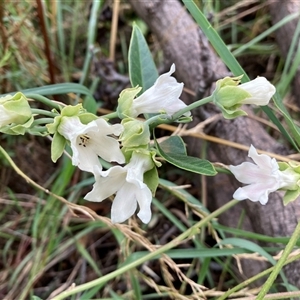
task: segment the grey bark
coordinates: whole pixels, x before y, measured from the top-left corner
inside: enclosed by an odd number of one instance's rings
[[[184,82],[185,86],[201,96],[211,93],[214,87],[213,81],[229,74],[226,67],[211,48],[206,38],[186,11],[177,0],[161,1],[162,0],[144,1],[129,0],[131,4],[140,17],[145,21],[159,42],[168,65],[174,62],[176,66],[176,76],[178,80]],[[288,236],[292,234],[300,215],[300,205],[298,200],[284,208],[281,197],[278,193],[272,193],[268,203],[266,207],[250,201],[244,201],[220,217],[218,221],[229,226],[236,227],[242,210],[246,210],[246,218],[243,227],[256,232],[273,236]],[[281,154],[287,153],[287,149],[270,136],[258,122],[246,117],[242,117],[231,121],[220,119],[211,130],[210,134],[249,146],[252,144],[259,149]],[[232,195],[238,184],[232,176],[219,175],[209,180],[209,205],[211,209],[218,207],[232,199]],[[233,148],[211,143],[208,149],[211,161],[219,161],[225,164],[238,164],[246,160],[247,153]],[[300,288],[300,262],[296,262],[285,269],[288,280]],[[219,112],[210,104],[196,111],[193,111],[194,124]],[[244,276],[249,277],[263,270],[266,266],[261,263],[243,261]],[[188,147],[191,154],[198,155],[200,145],[199,140],[188,139]],[[184,100],[188,103],[195,101],[194,97],[184,94]],[[282,6],[284,2],[280,2]]]
[[[296,13],[300,13],[300,0],[286,0],[280,3],[279,1],[269,0],[269,8],[272,19],[272,23],[275,24],[287,16]],[[276,31],[275,36],[279,47],[284,57],[287,57],[292,41],[295,31],[299,21],[299,17],[282,26]],[[297,71],[293,80],[292,89],[292,93],[298,106],[300,105],[300,66],[299,64]],[[298,36],[297,46],[300,47],[299,38]]]

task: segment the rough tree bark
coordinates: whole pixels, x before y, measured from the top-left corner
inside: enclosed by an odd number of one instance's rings
[[[177,0],[163,1],[159,0],[143,1],[129,0],[131,4],[138,14],[147,24],[160,43],[169,66],[173,61],[176,65],[176,76],[178,80],[184,82],[186,87],[203,96],[212,92],[213,82],[217,79],[228,75],[228,71],[223,63],[214,52],[203,34],[187,12]],[[287,236],[291,235],[300,217],[300,204],[296,201],[284,207],[279,193],[272,193],[267,205],[263,206],[249,201],[243,201],[236,207],[220,217],[220,222],[229,226],[236,227],[242,209],[246,211],[245,227],[259,233],[275,236]],[[216,122],[210,134],[249,146],[253,144],[256,148],[280,154],[287,154],[287,149],[271,137],[258,122],[246,117],[242,117],[231,121],[221,119]],[[231,199],[234,191],[238,185],[232,176],[219,175],[211,179],[209,186],[213,187],[209,190],[209,207],[214,208],[220,206]],[[219,161],[226,164],[238,164],[246,159],[247,153],[236,149],[216,144],[210,144],[209,154],[212,161]],[[300,262],[296,262],[285,269],[286,275],[290,282],[300,288]],[[193,113],[195,123],[202,121],[208,117],[214,115],[219,112],[212,105],[208,105]],[[252,276],[265,268],[265,264],[243,261],[243,270],[246,277]],[[199,155],[199,141],[188,140],[189,152],[195,155]],[[188,103],[195,101],[194,97],[184,94],[184,100]],[[282,7],[285,2],[280,3]]]
[[[285,17],[291,14],[300,12],[300,0],[286,0],[279,5],[278,1],[271,0],[269,3],[269,8],[272,19],[272,23],[275,24],[277,23]],[[276,39],[279,47],[284,57],[287,57],[293,37],[294,33],[299,21],[299,17],[279,28],[276,32]],[[299,65],[297,71],[293,80],[293,89],[292,93],[295,98],[296,103],[300,106],[300,67]],[[299,46],[299,40],[298,42],[298,48]]]

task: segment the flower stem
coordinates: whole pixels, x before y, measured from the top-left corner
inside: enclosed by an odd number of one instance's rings
[[[49,106],[58,110],[61,110],[61,106],[57,103],[56,102],[45,97],[41,95],[37,94],[26,94],[26,97],[29,98],[30,98],[45,104],[48,106]]]
[[[213,97],[209,95],[209,97],[204,98],[193,103],[180,110],[171,116],[164,114],[155,115],[155,116],[150,118],[145,121],[146,124],[151,125],[152,128],[154,128],[161,124],[167,124],[172,123],[182,116],[186,113],[200,106],[208,103],[213,101]]]
[[[33,124],[30,126],[32,127],[36,125],[45,124],[52,123],[53,121],[53,119],[51,118],[40,118],[35,120],[34,120]]]
[[[113,112],[102,116],[101,117],[105,119],[109,119],[118,118],[118,113],[117,112]]]
[[[208,103],[213,101],[213,95],[209,96],[200,100],[194,102],[184,108],[172,115],[172,120],[174,121],[187,112],[191,111],[191,110]]]
[[[237,200],[232,200],[203,219],[194,225],[177,237],[170,242],[166,244],[158,249],[148,254],[143,257],[132,262],[123,267],[121,267],[114,271],[106,275],[86,283],[73,288],[71,290],[65,291],[53,298],[52,300],[61,300],[67,297],[86,290],[105,283],[110,280],[142,264],[143,263],[152,259],[179,245],[181,241],[187,238],[191,238],[198,230],[200,228],[206,225],[210,221],[224,212],[235,205],[240,202]]]
[[[33,108],[31,109],[32,113],[33,114],[38,115],[42,115],[50,117],[52,117],[52,118],[57,116],[58,114],[53,112],[41,109]]]
[[[300,223],[299,221],[288,243],[285,248],[285,249],[270,275],[260,291],[256,299],[257,300],[263,300],[265,296],[271,287],[285,263],[289,255],[293,249],[298,240],[300,236]]]

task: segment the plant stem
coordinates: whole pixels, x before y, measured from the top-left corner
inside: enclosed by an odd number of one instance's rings
[[[229,298],[229,296],[242,289],[247,287],[248,286],[252,283],[261,278],[267,275],[273,271],[275,267],[276,266],[273,266],[266,270],[265,270],[258,274],[248,279],[232,288],[223,294],[222,296],[217,299],[220,300],[224,300]],[[298,254],[288,259],[284,264],[285,265],[286,265],[292,262],[296,261],[300,259],[300,254]]]
[[[259,300],[263,300],[265,296],[271,287],[273,283],[277,277],[289,255],[293,249],[300,236],[300,222],[298,222],[298,223],[290,239],[290,240],[286,246],[284,251],[281,256],[274,268],[272,272],[263,286],[256,299]]]
[[[118,113],[117,112],[114,112],[110,113],[106,115],[100,116],[105,119],[109,119],[118,118]]]
[[[49,106],[58,110],[62,110],[61,109],[60,105],[59,105],[55,102],[41,95],[37,94],[26,94],[26,97],[29,98],[30,98],[45,104],[48,106]]]
[[[209,215],[191,227],[173,240],[156,250],[133,262],[110,273],[97,279],[73,288],[73,289],[63,292],[52,299],[53,300],[61,300],[67,297],[105,283],[110,280],[150,260],[179,245],[184,239],[192,237],[196,233],[197,233],[199,228],[206,225],[207,223],[227,210],[235,205],[240,202],[237,200],[232,200]]]
[[[172,120],[174,121],[180,117],[181,116],[190,111],[192,111],[191,110],[203,105],[213,101],[213,95],[209,96],[200,100],[196,101],[191,104],[180,110],[174,114],[172,116]]]
[[[32,113],[33,114],[38,115],[42,115],[54,118],[55,117],[59,115],[53,112],[41,109],[33,108],[31,109]]]
[[[166,114],[160,114],[146,120],[146,124],[150,125],[151,123],[151,128],[154,128],[161,124],[167,124],[175,122],[178,119],[186,113],[198,107],[213,101],[213,98],[214,97],[210,96],[197,101],[196,101],[180,110],[171,116],[170,116]]]

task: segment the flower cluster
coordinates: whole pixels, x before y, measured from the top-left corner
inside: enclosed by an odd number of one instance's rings
[[[53,104],[54,109],[44,115],[54,117],[35,120],[36,115],[41,111],[30,108],[28,99],[21,93],[0,98],[0,132],[11,134],[23,134],[27,132],[43,135],[52,134],[51,157],[54,162],[62,155],[68,143],[72,149],[72,164],[79,167],[83,171],[92,173],[96,179],[92,190],[85,196],[85,200],[99,202],[115,194],[111,211],[112,222],[123,222],[133,215],[139,206],[138,216],[144,224],[149,222],[151,218],[151,201],[158,184],[158,178],[157,167],[161,166],[156,157],[157,153],[167,159],[168,155],[163,155],[160,148],[151,143],[151,129],[161,123],[191,121],[190,110],[211,101],[220,108],[225,118],[229,119],[247,114],[239,108],[244,104],[266,105],[275,93],[275,87],[264,78],[260,77],[248,83],[239,84],[241,77],[231,78],[227,77],[217,82],[215,91],[211,96],[196,102],[188,106],[179,98],[183,89],[183,83],[178,83],[175,78],[171,76],[175,71],[174,63],[168,72],[159,76],[153,86],[141,94],[142,87],[127,88],[120,93],[117,110],[113,117],[120,117],[121,122],[116,124],[109,123],[109,116],[99,117],[86,111],[81,105],[69,106]],[[245,162],[238,166],[230,166],[231,171],[239,181],[248,185],[237,190],[234,194],[234,199],[248,199],[266,204],[270,193],[282,188],[286,191],[285,202],[292,201],[300,192],[300,166],[292,164],[279,163],[267,156],[258,154],[252,145],[249,151],[249,155],[256,164]],[[185,159],[185,149],[176,149],[175,160],[179,157]],[[110,168],[103,170],[103,161],[106,165],[111,164]],[[136,118],[141,115],[145,115],[146,120]],[[150,117],[146,114],[155,114]],[[188,167],[183,165],[183,170]]]
[[[53,134],[52,152],[52,158],[55,162],[62,154],[67,142],[71,144],[73,165],[78,166],[81,170],[93,173],[95,178],[95,183],[92,190],[85,196],[86,200],[99,202],[116,193],[112,206],[111,215],[112,222],[123,222],[133,215],[139,205],[138,217],[146,224],[151,220],[151,210],[152,192],[148,186],[153,186],[155,191],[158,181],[156,167],[160,165],[155,159],[155,154],[150,146],[150,133],[149,126],[143,121],[136,119],[137,115],[148,113],[161,113],[170,115],[187,106],[179,98],[183,88],[183,84],[178,82],[170,75],[176,70],[173,64],[171,70],[157,79],[153,86],[138,97],[136,97],[141,88],[131,88],[124,90],[120,95],[117,112],[122,120],[120,124],[111,124],[103,118],[95,116],[86,112],[81,105],[64,107],[59,115],[55,118],[53,123],[47,125],[49,133]],[[116,164],[104,171],[100,159]],[[146,185],[144,176],[149,171],[152,176],[148,177]]]

